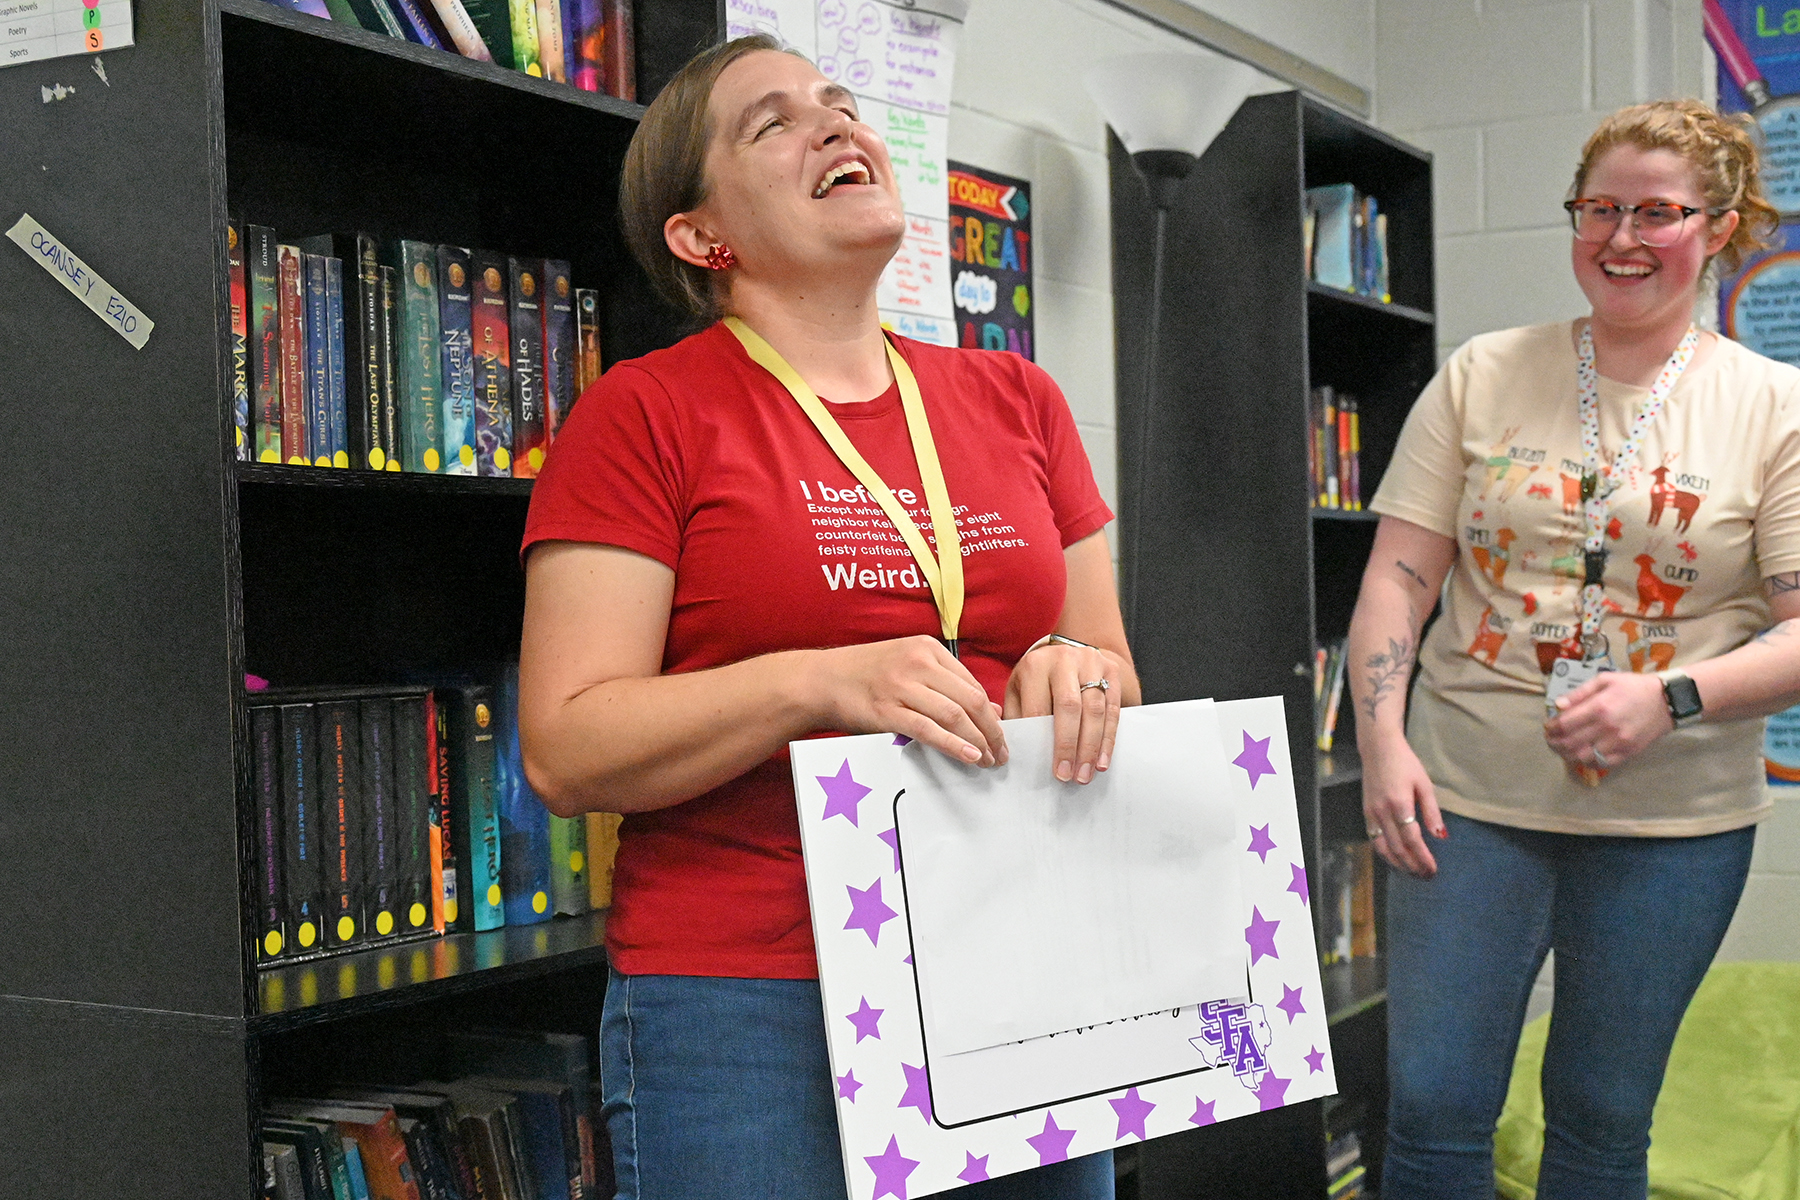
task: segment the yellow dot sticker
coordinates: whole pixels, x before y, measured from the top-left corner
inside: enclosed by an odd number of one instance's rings
[[[511,465],[511,454],[505,447],[496,448],[494,459],[496,467],[501,470],[509,470]]]
[[[449,898],[444,902],[446,925],[454,925],[458,918],[459,910],[459,902],[454,898]]]
[[[301,455],[293,454],[288,456],[287,465],[308,465],[306,458]]]
[[[341,450],[334,452],[332,458],[332,467],[343,469],[349,467],[350,463],[349,456],[346,451]]]
[[[345,915],[339,918],[336,929],[339,941],[349,941],[355,936],[356,924],[352,917]]]
[[[441,464],[441,457],[439,451],[435,448],[428,448],[423,455],[423,461],[427,471],[436,472]]]
[[[241,447],[245,444],[246,438],[242,429],[237,429],[235,436],[236,446]]]
[[[385,463],[384,470],[391,472],[401,472],[402,466],[398,458],[388,457]]]
[[[542,77],[543,72],[538,63],[530,63],[526,69],[526,73],[535,77]]]
[[[458,449],[458,458],[462,465],[466,467],[474,465],[475,459],[475,452],[473,446],[465,444]]]
[[[265,952],[268,956],[273,957],[281,952],[283,945],[283,938],[280,930],[270,930],[266,935],[263,943]]]
[[[583,871],[585,864],[585,858],[582,852],[578,850],[575,850],[570,852],[569,861],[569,866],[572,874],[579,874]]]
[[[317,456],[312,464],[317,467],[331,467],[331,460],[329,454]]]
[[[500,888],[498,884],[491,884],[487,890],[486,896],[489,907],[498,907],[501,903],[502,897]]]
[[[379,447],[374,447],[369,450],[367,458],[369,467],[377,471],[385,469],[386,459],[384,451]]]
[[[259,461],[266,463],[279,463],[279,456],[277,452],[272,449],[265,449],[259,453]]]
[[[301,923],[297,932],[297,939],[302,948],[309,948],[316,942],[317,932],[312,922]]]
[[[393,932],[395,925],[394,917],[391,913],[384,911],[378,914],[375,923],[376,929],[379,934],[385,936]]]
[[[408,914],[410,925],[414,928],[422,927],[427,919],[428,913],[426,906],[422,903],[416,902],[411,905]]]
[[[544,450],[540,447],[534,447],[528,451],[527,458],[531,468],[535,471],[541,468],[545,457]]]
[[[532,899],[532,907],[535,912],[541,914],[545,912],[548,906],[548,900],[547,896],[544,892],[540,891],[535,893]]]

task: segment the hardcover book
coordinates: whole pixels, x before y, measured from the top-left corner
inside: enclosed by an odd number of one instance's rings
[[[439,934],[458,926],[460,916],[459,883],[460,878],[456,850],[453,791],[450,778],[449,731],[449,696],[440,698],[436,691],[427,691],[425,699],[430,762],[433,775],[431,794],[431,840],[433,871],[433,928]]]
[[[320,772],[323,786],[326,881],[325,933],[327,945],[333,948],[360,943],[365,938],[362,883],[365,877],[363,812],[361,798],[358,707],[355,700],[322,701],[317,707]]]
[[[473,1171],[458,1127],[455,1105],[446,1095],[425,1090],[352,1086],[333,1089],[335,1095],[347,1100],[392,1108],[399,1118],[417,1121],[426,1128],[436,1157],[448,1167],[455,1193],[467,1200],[483,1200],[483,1193]]]
[[[286,902],[286,925],[295,953],[317,952],[324,944],[323,922],[325,881],[322,800],[319,784],[315,710],[312,704],[289,704],[280,707],[284,870],[283,879]]]
[[[589,92],[602,91],[604,72],[603,58],[604,22],[601,0],[565,0],[565,52],[567,56],[570,81],[574,86]]]
[[[358,26],[370,32],[404,39],[404,35],[392,10],[378,0],[325,0],[335,20]]]
[[[433,929],[431,821],[434,777],[426,719],[426,697],[422,694],[397,696],[392,699],[394,782],[396,816],[398,893],[396,911],[402,931],[423,932]]]
[[[397,909],[397,828],[392,703],[386,698],[363,699],[359,705],[360,749],[358,778],[362,804],[364,921],[369,938],[387,938],[400,930]]]
[[[380,359],[382,395],[380,436],[384,459],[382,469],[394,472],[401,471],[401,443],[398,378],[396,352],[399,330],[398,306],[399,292],[397,273],[392,266],[384,264],[378,267],[381,321]]]
[[[474,397],[475,369],[472,352],[470,259],[468,250],[446,245],[437,248],[441,348],[442,428],[445,474],[472,475],[476,473],[475,405]]]
[[[636,102],[634,22],[633,0],[601,0],[603,16],[603,86],[606,93],[616,98]]]
[[[568,83],[565,54],[565,43],[560,0],[535,0],[540,62],[544,77],[555,82]]]
[[[381,440],[384,386],[382,372],[384,333],[377,240],[366,233],[311,236],[300,243],[306,251],[337,257],[343,261],[346,394],[346,445],[348,462],[359,469],[385,470],[389,449]]]
[[[529,1200],[585,1200],[576,1128],[568,1083],[474,1074],[467,1082],[493,1092],[513,1097],[515,1146],[524,1155],[521,1174],[530,1178]]]
[[[250,421],[250,394],[248,292],[245,251],[241,222],[233,221],[228,226],[229,303],[231,324],[232,384],[235,457],[241,461],[251,461],[254,436]]]
[[[332,467],[345,468],[350,465],[348,429],[345,322],[342,260],[336,257],[325,257],[329,372],[329,447]]]
[[[307,1124],[266,1118],[259,1124],[258,1133],[264,1143],[292,1147],[297,1157],[301,1175],[304,1181],[304,1196],[335,1200],[329,1163],[323,1145],[324,1137],[316,1127]]]
[[[546,446],[553,444],[556,433],[575,396],[575,361],[576,344],[575,295],[571,284],[569,263],[556,260],[549,260],[544,263],[543,349],[545,392]]]
[[[472,60],[487,62],[493,61],[492,55],[483,37],[462,0],[430,0],[440,23],[449,37],[457,53]]]
[[[506,257],[478,251],[471,258],[471,322],[474,365],[475,432],[478,475],[487,476],[511,476],[513,452],[510,309],[507,299]]]
[[[284,906],[282,825],[283,821],[280,713],[270,705],[251,708],[252,786],[256,801],[255,858],[255,888],[258,912],[257,955],[260,961],[272,961],[282,956],[287,944]]]
[[[612,896],[612,881],[619,841],[618,833],[623,818],[618,814],[594,812],[585,814],[590,909],[597,910],[609,908]]]
[[[269,1104],[270,1111],[332,1121],[342,1136],[354,1142],[359,1152],[370,1195],[385,1200],[421,1200],[396,1116],[391,1109],[345,1103],[331,1104],[302,1101],[274,1101]]]
[[[401,461],[403,470],[436,474],[444,466],[440,407],[442,364],[440,316],[435,247],[423,242],[403,240],[397,246],[400,288],[400,322],[396,337],[396,356],[399,367]]]
[[[508,258],[510,311],[512,400],[513,406],[512,473],[515,478],[534,478],[541,468],[547,448],[543,358],[543,260]]]
[[[329,322],[325,256],[302,252],[301,259],[306,301],[305,316],[305,340],[307,403],[306,414],[309,457],[314,466],[331,467],[330,429],[331,425]]]
[[[391,0],[392,6],[400,22],[406,40],[440,50],[444,48],[431,22],[416,0]]]
[[[495,798],[496,744],[499,728],[491,689],[478,684],[440,689],[438,698],[448,704],[452,795],[452,843],[457,861],[459,904],[457,928],[478,931],[502,927],[506,922],[502,899],[503,852]]]
[[[293,1146],[264,1140],[261,1147],[265,1161],[273,1164],[270,1168],[274,1178],[274,1194],[281,1200],[309,1200],[297,1151]]]
[[[462,0],[463,5],[495,64],[505,68],[514,68],[509,0]]]
[[[248,319],[251,379],[253,384],[255,421],[255,456],[258,462],[280,463],[282,433],[280,301],[279,296],[279,255],[274,231],[267,226],[247,225],[245,229],[247,258],[246,265],[250,305]]]
[[[540,52],[535,0],[507,0],[512,37],[514,68],[533,76],[542,77],[543,73]]]
[[[501,836],[503,906],[507,925],[527,925],[548,920],[551,916],[551,864],[549,814],[524,778],[518,726],[518,667],[510,664],[500,691],[499,724],[502,739],[497,753],[496,796]]]
[[[591,289],[578,289],[576,293],[576,310],[578,347],[575,364],[574,400],[578,398],[593,382],[600,378],[602,370],[598,304],[598,291]],[[565,419],[567,414],[566,410],[558,419]]]
[[[551,895],[553,911],[559,915],[578,915],[590,911],[589,885],[586,850],[587,826],[584,817],[568,818],[549,815],[549,830]]]
[[[307,384],[305,322],[306,299],[300,250],[293,245],[278,245],[278,273],[281,380],[281,424],[282,462],[292,465],[304,465],[310,462],[307,423]]]

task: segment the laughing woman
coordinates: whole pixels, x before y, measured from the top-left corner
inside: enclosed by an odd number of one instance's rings
[[[904,231],[897,184],[881,137],[859,120],[852,96],[767,38],[747,37],[700,54],[650,105],[627,154],[620,206],[631,249],[664,294],[713,324],[671,348],[615,367],[574,408],[536,485],[526,531],[527,597],[521,671],[521,721],[528,775],[555,812],[625,812],[606,942],[612,969],[602,1028],[603,1083],[621,1200],[844,1197],[845,1187],[786,743],[825,731],[902,733],[962,762],[992,766],[1007,760],[1000,716],[1054,715],[1056,776],[1077,787],[1108,768],[1120,704],[1138,702],[1102,528],[1109,520],[1063,397],[1044,373],[1014,355],[942,349],[883,334],[875,288]],[[1110,1155],[1099,1155],[976,1186],[962,1195],[1097,1199],[1113,1195]],[[954,512],[995,512],[1012,530],[996,544],[956,543]]]
[[[1381,1191],[1388,1200],[1493,1200],[1493,1141],[1534,976],[1555,949],[1555,1003],[1541,1077],[1546,1126],[1537,1194],[1542,1200],[1644,1200],[1651,1115],[1678,1025],[1725,933],[1745,882],[1756,822],[1765,816],[1760,717],[1800,701],[1800,372],[1693,326],[1698,290],[1710,263],[1732,268],[1775,225],[1746,128],[1691,100],[1628,107],[1606,119],[1583,148],[1570,200],[1572,273],[1592,307],[1586,319],[1477,336],[1454,353],[1415,405],[1372,506],[1382,515],[1349,636],[1368,837],[1393,869],[1388,898],[1390,1127]],[[1442,613],[1420,652],[1411,716],[1401,724],[1417,638],[1447,576]],[[1562,488],[1502,484],[1541,469]]]

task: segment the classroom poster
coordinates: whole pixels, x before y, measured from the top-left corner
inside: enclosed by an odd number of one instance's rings
[[[1052,839],[1048,809],[1093,803],[1097,819],[1123,806],[1058,784],[1048,797],[1002,796],[971,779],[961,802],[920,810],[935,776],[966,769],[903,737],[876,735],[797,741],[790,746],[849,1200],[905,1200],[1332,1094],[1336,1088],[1282,700],[1268,697],[1227,702],[1195,701],[1125,710],[1113,770],[1125,771],[1133,725],[1171,716],[1188,723],[1174,740],[1165,724],[1156,742],[1166,824],[1137,830],[1139,863],[1176,855],[1167,831],[1204,808],[1203,828],[1185,833],[1201,864],[1179,880],[1177,897],[1133,885],[1123,902],[1143,922],[1169,921],[1153,931],[1090,916],[1106,889],[1076,884],[1083,857],[1130,856],[1131,829],[1112,828],[1110,837]],[[994,960],[983,1003],[1019,1028],[975,1029],[945,990],[943,939],[929,940],[931,894],[948,886],[937,919],[961,915],[962,933]],[[1079,964],[1108,953],[1137,963],[1136,992],[1096,999],[1095,981],[1131,975],[1110,966],[1079,987]],[[1007,724],[1011,763],[982,774],[1049,766],[1049,734],[1030,747],[1031,720]],[[1206,974],[1198,983],[1145,971],[1134,944],[1173,936],[1184,948],[1157,963]],[[987,828],[993,800],[1019,803],[1013,824]],[[1033,1010],[1027,1000],[1097,1004],[1085,1014]],[[1134,796],[1129,821],[1141,820],[1142,781],[1120,781]],[[1019,885],[1035,868],[1042,876],[1031,891]],[[964,857],[931,861],[947,847]]]
[[[946,184],[947,134],[953,71],[967,0],[726,0],[728,37],[767,32],[808,56],[826,77],[848,88],[857,98],[861,119],[883,133],[898,179],[907,222],[905,239],[879,283],[878,302],[883,322],[907,337],[942,345],[955,345],[956,331],[950,289]]]
[[[959,346],[1012,351],[1034,360],[1030,182],[950,160],[949,169],[950,256]]]
[[[1800,365],[1800,6],[1758,4],[1745,0],[1720,0],[1724,25],[1707,24],[1706,34],[1718,58],[1718,107],[1723,111],[1749,113],[1755,122],[1763,157],[1763,178],[1771,200],[1783,215],[1774,246],[1754,256],[1720,284],[1720,329],[1749,348],[1779,361]],[[1800,785],[1800,706],[1769,718],[1764,737],[1767,780],[1778,785]]]
[[[0,0],[0,66],[18,65],[52,58],[95,53],[134,45],[134,32],[131,0]],[[60,85],[45,91],[44,102],[59,99],[69,90]]]

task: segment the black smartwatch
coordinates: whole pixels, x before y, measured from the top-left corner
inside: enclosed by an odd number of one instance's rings
[[[1697,687],[1690,677],[1679,671],[1666,671],[1657,674],[1662,684],[1666,705],[1676,728],[1684,728],[1699,722],[1704,714],[1704,707]]]

